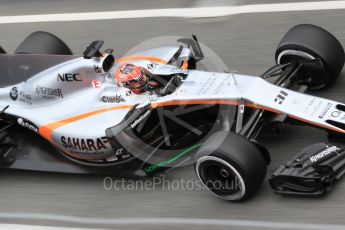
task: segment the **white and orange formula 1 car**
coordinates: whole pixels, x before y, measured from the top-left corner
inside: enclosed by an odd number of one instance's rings
[[[255,140],[264,125],[281,122],[314,126],[341,137],[345,132],[345,104],[331,100],[305,94],[307,90],[320,90],[331,85],[340,73],[344,63],[344,51],[338,40],[326,30],[313,25],[301,24],[290,29],[280,42],[275,54],[276,64],[261,76],[251,76],[234,73],[198,71],[198,63],[204,56],[196,37],[179,39],[180,46],[167,46],[146,50],[131,56],[115,59],[112,49],[101,50],[102,41],[92,42],[80,57],[73,55],[65,43],[55,36],[46,32],[36,32],[28,36],[13,54],[7,54],[2,48],[0,56],[0,109],[1,113],[0,144],[0,163],[2,168],[73,173],[101,173],[122,176],[134,176],[145,177],[170,168],[193,163],[199,179],[213,194],[227,200],[243,200],[254,194],[260,186],[266,174],[266,167],[270,160],[269,152]],[[344,161],[343,150],[338,147],[319,143],[295,157],[294,161],[275,172],[270,181],[273,188],[279,193],[321,194],[328,190],[343,173]],[[140,95],[123,86],[119,86],[113,75],[120,63],[129,63],[141,67],[156,84]]]

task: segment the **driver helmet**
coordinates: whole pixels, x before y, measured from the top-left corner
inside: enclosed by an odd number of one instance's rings
[[[137,94],[139,94],[143,92],[147,89],[148,83],[148,78],[144,72],[142,68],[132,64],[126,63],[127,64],[123,64],[118,67],[115,73],[115,78],[117,82],[120,86],[123,86],[130,89],[132,91]]]

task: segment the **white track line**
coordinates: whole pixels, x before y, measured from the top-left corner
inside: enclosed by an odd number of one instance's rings
[[[49,226],[45,226],[29,225],[11,224],[0,224],[0,228],[3,230],[7,229],[10,230],[102,230],[100,229],[80,228],[61,227]]]
[[[225,226],[248,227],[267,229],[279,229],[312,230],[345,230],[345,225],[310,224],[306,223],[287,223],[277,222],[259,221],[243,220],[221,219],[193,218],[117,218],[112,219],[102,218],[82,217],[50,214],[30,213],[0,213],[1,222],[7,220],[11,220],[50,221],[79,224],[88,224],[106,226],[123,226],[146,225],[150,226],[154,225],[163,226],[171,225],[178,226],[184,225],[205,226]]]
[[[181,8],[159,9],[138,10],[116,11],[96,12],[74,13],[50,14],[33,15],[11,16],[0,16],[0,24],[17,23],[48,22],[77,21],[87,21],[100,20],[119,19],[142,18],[171,17],[194,18],[219,17],[240,14],[255,13],[284,12],[293,11],[329,10],[340,9],[345,9],[345,1],[321,1],[317,2],[309,2],[287,3],[265,4],[234,6],[207,7],[191,8]]]

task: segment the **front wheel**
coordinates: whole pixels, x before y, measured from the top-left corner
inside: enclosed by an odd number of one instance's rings
[[[267,167],[265,159],[262,152],[256,144],[232,132],[221,131],[214,134],[205,142],[200,150],[196,154],[195,172],[200,180],[209,191],[216,196],[222,199],[232,201],[239,201],[244,200],[254,195],[260,187],[265,177]]]
[[[309,78],[308,82],[309,88],[315,90],[325,88],[333,83],[340,73],[343,67],[345,58],[344,54],[344,50],[340,42],[329,32],[324,29],[314,25],[306,24],[301,24],[293,27],[284,35],[276,50],[275,57],[277,64],[283,64],[296,61],[306,61],[318,60],[317,64],[304,65],[302,69],[303,75]]]

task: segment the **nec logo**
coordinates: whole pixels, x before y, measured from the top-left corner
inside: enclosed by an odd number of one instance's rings
[[[281,90],[279,94],[278,94],[274,100],[276,102],[279,104],[282,104],[288,95],[288,93],[282,90]]]
[[[80,74],[78,73],[73,74],[67,73],[63,74],[58,74],[57,79],[59,81],[69,82],[76,81],[82,81],[82,79],[80,79]]]

